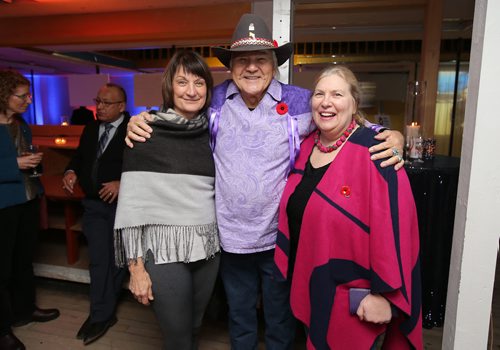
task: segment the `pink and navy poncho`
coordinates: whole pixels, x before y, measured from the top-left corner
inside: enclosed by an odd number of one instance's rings
[[[351,136],[329,167],[310,197],[304,212],[291,286],[290,302],[294,315],[308,328],[307,349],[370,349],[379,335],[385,333],[384,349],[422,349],[421,306],[418,222],[412,193],[405,171],[395,171],[393,167],[381,168],[380,161],[372,162],[367,148],[375,144],[374,132],[366,128],[359,128]],[[312,134],[303,143],[296,165],[289,178],[280,205],[279,231],[276,245],[275,260],[281,276],[287,279],[290,245],[286,208],[289,198],[302,178],[307,160],[314,146]],[[349,313],[349,288],[369,288],[374,293],[381,293],[399,312],[387,326],[360,321],[357,316]]]

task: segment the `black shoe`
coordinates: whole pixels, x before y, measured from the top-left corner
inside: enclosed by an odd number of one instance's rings
[[[98,339],[106,333],[108,329],[114,325],[117,321],[116,315],[112,317],[112,318],[106,321],[98,322],[94,323],[90,323],[83,340],[84,345],[87,345],[93,342]]]
[[[26,349],[23,343],[11,332],[10,332],[5,335],[0,337],[0,349],[5,350],[24,350]]]
[[[25,318],[21,319],[17,321],[12,324],[13,327],[20,327],[32,322],[47,322],[55,319],[59,317],[60,313],[58,309],[41,309],[36,307],[32,314]]]
[[[90,314],[88,317],[82,325],[78,332],[76,336],[77,339],[84,339],[89,328],[91,323],[90,322]]]

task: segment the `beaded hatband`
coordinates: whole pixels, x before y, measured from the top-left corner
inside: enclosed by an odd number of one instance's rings
[[[317,148],[322,152],[325,153],[329,153],[338,149],[346,140],[355,128],[356,124],[355,120],[353,119],[347,129],[342,133],[341,137],[337,140],[331,145],[327,146],[324,146],[320,141],[320,130],[317,130],[317,131],[314,138],[314,143]]]
[[[232,43],[231,48],[232,49],[237,48],[243,46],[263,46],[271,48],[275,47],[273,42],[268,40],[269,39],[261,38],[256,38],[246,37],[248,38],[243,38],[236,41]]]

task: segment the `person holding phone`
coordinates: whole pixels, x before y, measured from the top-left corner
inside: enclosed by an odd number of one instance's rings
[[[280,204],[278,232],[275,253],[275,260],[282,279],[291,280],[290,302],[293,314],[307,328],[307,349],[373,349],[383,334],[384,349],[422,349],[422,340],[418,222],[413,196],[405,170],[396,171],[391,167],[382,168],[379,161],[372,161],[367,150],[376,144],[375,132],[364,126],[362,115],[358,108],[360,104],[360,89],[355,76],[347,67],[333,65],[321,71],[311,98],[312,113],[317,129],[302,142],[300,154],[288,179]]]

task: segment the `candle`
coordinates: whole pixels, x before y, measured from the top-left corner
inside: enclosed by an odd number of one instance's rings
[[[60,145],[64,145],[68,142],[67,141],[64,137],[58,137],[56,138],[55,138],[54,142],[56,143],[54,144]]]
[[[417,122],[412,122],[411,125],[407,125],[406,128],[406,136],[409,137],[418,137],[420,134],[420,127]]]

